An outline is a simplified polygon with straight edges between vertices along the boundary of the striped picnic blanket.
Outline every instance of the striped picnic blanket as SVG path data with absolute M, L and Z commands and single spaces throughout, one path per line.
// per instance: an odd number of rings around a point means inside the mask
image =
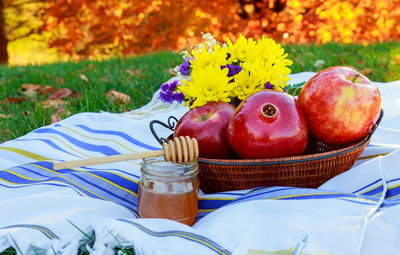
M 113 248 L 123 246 L 134 246 L 136 254 L 400 254 L 400 119 L 400 81 L 388 83 L 376 83 L 382 95 L 382 107 L 386 114 L 369 144 L 353 168 L 327 182 L 317 189 L 286 187 L 261 187 L 250 190 L 243 190 L 201 195 L 199 203 L 199 212 L 195 225 L 191 227 L 172 221 L 160 219 L 139 219 L 137 211 L 138 180 L 140 176 L 140 161 L 131 161 L 59 170 L 52 169 L 52 162 L 95 157 L 140 151 L 161 149 L 149 129 L 149 122 L 155 119 L 166 121 L 170 115 L 180 118 L 188 109 L 178 104 L 162 104 L 155 93 L 152 102 L 137 110 L 120 114 L 102 113 L 80 113 L 52 125 L 39 128 L 24 136 L 0 145 L 0 233 L 0 253 L 11 246 L 23 254 L 77 254 L 80 246 L 85 245 L 91 254 L 114 254 Z M 314 73 L 291 74 L 293 84 L 307 81 Z M 161 128 L 158 133 L 165 138 L 171 131 Z M 86 234 L 94 236 L 95 242 L 89 245 Z

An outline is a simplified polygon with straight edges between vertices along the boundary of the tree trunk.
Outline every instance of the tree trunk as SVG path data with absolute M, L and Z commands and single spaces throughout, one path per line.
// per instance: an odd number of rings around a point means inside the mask
M 8 57 L 7 47 L 8 41 L 5 32 L 5 28 L 4 11 L 4 5 L 3 0 L 0 0 L 0 64 L 7 64 L 9 56 Z

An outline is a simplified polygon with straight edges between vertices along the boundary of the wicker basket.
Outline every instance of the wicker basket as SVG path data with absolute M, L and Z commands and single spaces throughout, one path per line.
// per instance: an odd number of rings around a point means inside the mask
M 199 158 L 198 160 L 200 169 L 199 176 L 201 188 L 205 193 L 211 193 L 234 190 L 239 190 L 267 186 L 286 186 L 315 188 L 332 178 L 350 169 L 368 144 L 373 133 L 379 124 L 383 116 L 382 109 L 380 115 L 374 127 L 365 138 L 344 148 L 335 148 L 322 143 L 311 137 L 308 143 L 305 155 L 298 156 L 264 159 L 249 160 L 233 159 L 217 159 Z M 169 119 L 168 123 L 169 127 L 163 123 L 162 125 L 173 130 L 174 126 Z M 157 140 L 163 141 L 155 133 L 151 123 L 151 129 Z M 162 124 L 158 121 L 153 121 L 159 124 Z

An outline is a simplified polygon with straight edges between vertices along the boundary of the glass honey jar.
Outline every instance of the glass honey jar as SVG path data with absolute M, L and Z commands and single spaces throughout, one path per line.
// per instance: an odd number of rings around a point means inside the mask
M 163 157 L 154 157 L 152 158 L 143 159 L 141 169 L 142 174 L 139 182 L 138 205 L 138 212 L 141 218 L 162 218 L 174 220 L 191 226 L 198 212 L 199 182 L 197 175 L 199 170 L 197 160 L 183 164 L 178 164 L 164 161 Z

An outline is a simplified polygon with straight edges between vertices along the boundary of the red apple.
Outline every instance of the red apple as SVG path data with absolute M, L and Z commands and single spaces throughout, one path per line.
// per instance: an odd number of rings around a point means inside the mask
M 227 140 L 226 129 L 227 131 L 227 125 L 235 109 L 233 105 L 223 102 L 212 102 L 199 107 L 196 107 L 190 110 L 179 120 L 174 133 L 175 136 L 187 136 L 197 138 L 199 149 L 199 156 L 205 158 L 233 158 L 234 154 L 231 149 Z
M 373 126 L 377 118 L 380 111 L 381 97 L 377 87 L 367 78 L 353 69 L 346 67 L 335 66 L 326 69 L 313 76 L 303 87 L 299 95 L 298 100 L 306 116 L 308 127 L 311 134 L 328 145 L 339 146 L 345 145 L 358 140 L 366 136 Z
M 286 93 L 272 90 L 263 90 L 252 95 L 245 99 L 238 107 L 231 119 L 228 125 L 228 140 L 233 150 L 240 158 L 255 159 L 300 155 L 304 152 L 307 144 L 308 134 L 306 121 L 302 111 L 295 98 Z

